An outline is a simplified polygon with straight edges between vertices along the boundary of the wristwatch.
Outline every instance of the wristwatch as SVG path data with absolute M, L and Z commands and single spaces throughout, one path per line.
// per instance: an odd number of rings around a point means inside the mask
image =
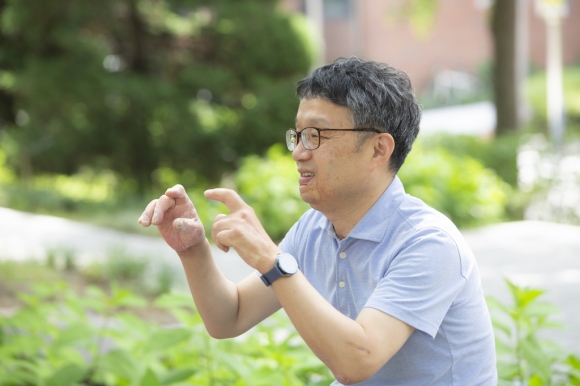
M 287 253 L 280 253 L 277 257 L 276 262 L 271 270 L 264 274 L 260 276 L 260 277 L 266 286 L 270 286 L 273 282 L 281 277 L 286 276 L 292 275 L 297 272 L 298 268 L 298 264 L 295 258 L 291 255 Z

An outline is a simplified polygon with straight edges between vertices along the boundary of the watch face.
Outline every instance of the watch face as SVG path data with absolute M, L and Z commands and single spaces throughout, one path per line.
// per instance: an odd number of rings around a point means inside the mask
M 298 264 L 295 258 L 291 255 L 287 253 L 282 253 L 284 254 L 279 255 L 278 262 L 278 266 L 284 273 L 289 274 L 295 274 L 298 268 Z

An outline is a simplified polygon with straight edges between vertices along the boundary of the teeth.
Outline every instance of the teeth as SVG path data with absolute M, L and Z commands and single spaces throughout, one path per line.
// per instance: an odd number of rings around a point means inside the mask
M 313 176 L 313 173 L 302 173 L 301 176 L 304 177 L 309 177 Z

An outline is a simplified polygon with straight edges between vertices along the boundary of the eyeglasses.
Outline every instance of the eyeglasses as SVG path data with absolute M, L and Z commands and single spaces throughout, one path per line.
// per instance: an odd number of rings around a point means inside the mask
M 371 128 L 338 129 L 325 128 L 321 129 L 313 127 L 307 127 L 299 132 L 293 128 L 286 131 L 286 141 L 288 150 L 293 151 L 301 140 L 305 149 L 310 150 L 316 150 L 320 145 L 320 131 L 340 131 L 363 132 L 367 131 L 369 132 L 382 133 L 380 130 Z

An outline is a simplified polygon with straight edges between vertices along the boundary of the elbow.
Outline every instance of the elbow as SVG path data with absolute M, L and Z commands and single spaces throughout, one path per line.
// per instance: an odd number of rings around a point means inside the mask
M 228 331 L 226 331 L 214 328 L 210 328 L 206 326 L 206 329 L 208 333 L 212 338 L 220 340 L 232 338 L 233 338 L 239 335 L 235 334 L 234 334 Z
M 336 379 L 340 384 L 347 385 L 357 384 L 366 380 L 371 376 L 374 374 L 364 375 L 359 373 L 357 374 L 353 374 L 355 373 L 350 374 L 347 372 L 341 371 L 343 372 L 333 372 L 333 374 Z
M 248 330 L 241 330 L 237 328 L 233 328 L 222 326 L 209 326 L 206 324 L 205 326 L 208 333 L 212 338 L 220 340 L 234 338 L 243 334 Z
M 365 381 L 374 375 L 386 363 L 379 363 L 368 351 L 362 357 L 356 358 L 349 358 L 348 360 L 342 361 L 331 368 L 331 371 L 338 382 L 344 385 L 356 384 Z

